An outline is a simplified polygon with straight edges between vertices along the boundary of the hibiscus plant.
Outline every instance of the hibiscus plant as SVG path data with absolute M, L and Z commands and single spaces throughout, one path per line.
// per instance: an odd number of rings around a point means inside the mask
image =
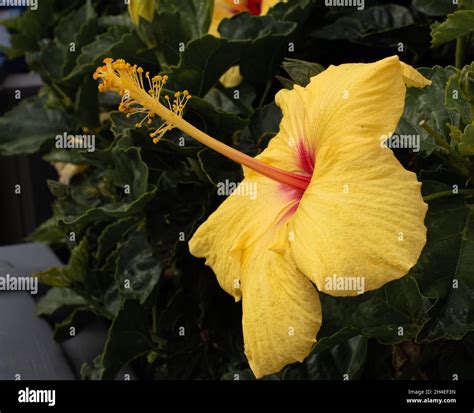
M 101 2 L 72 0 L 64 7 L 51 0 L 41 0 L 39 7 L 5 23 L 12 35 L 10 57 L 25 56 L 29 67 L 40 74 L 43 84 L 37 96 L 22 100 L 0 119 L 0 155 L 39 154 L 58 168 L 59 179 L 46 182 L 55 198 L 52 216 L 28 237 L 68 254 L 68 263 L 37 274 L 41 282 L 51 287 L 37 305 L 40 316 L 63 319 L 55 325 L 55 339 L 63 342 L 98 318 L 108 323 L 108 338 L 101 354 L 82 366 L 83 379 L 114 379 L 123 367 L 131 365 L 139 378 L 166 379 L 417 379 L 474 379 L 474 184 L 474 66 L 473 59 L 474 3 L 470 1 L 366 1 L 347 6 L 321 0 L 162 0 Z M 77 145 L 84 136 L 93 137 L 94 147 Z M 56 137 L 73 135 L 70 147 Z

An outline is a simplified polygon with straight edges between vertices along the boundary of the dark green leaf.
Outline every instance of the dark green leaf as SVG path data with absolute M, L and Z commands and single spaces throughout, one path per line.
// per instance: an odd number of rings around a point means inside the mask
M 72 338 L 79 334 L 83 328 L 84 328 L 94 320 L 96 320 L 99 314 L 96 311 L 89 307 L 80 307 L 76 309 L 65 319 L 62 322 L 55 325 L 54 335 L 54 339 L 59 342 L 61 342 Z
M 316 38 L 331 40 L 348 40 L 354 42 L 364 43 L 373 39 L 375 35 L 382 39 L 381 34 L 390 30 L 405 29 L 414 23 L 413 17 L 407 8 L 394 4 L 390 4 L 385 6 L 374 6 L 361 11 L 356 11 L 347 16 L 342 16 L 333 23 L 329 25 L 316 30 L 314 34 Z M 398 40 L 394 39 L 393 43 L 400 41 L 400 37 Z
M 80 373 L 83 380 L 100 380 L 104 372 L 104 368 L 102 365 L 102 356 L 98 356 L 90 363 L 85 363 L 82 365 Z
M 429 16 L 443 16 L 454 11 L 456 7 L 452 0 L 413 0 L 413 6 L 420 11 L 425 14 Z
M 37 315 L 52 315 L 58 310 L 64 307 L 75 306 L 83 306 L 87 304 L 83 297 L 82 297 L 77 294 L 72 290 L 67 288 L 60 288 L 54 287 L 49 289 L 45 296 L 41 297 L 37 304 Z
M 82 48 L 80 55 L 77 58 L 76 65 L 70 74 L 66 77 L 65 81 L 70 81 L 71 79 L 86 75 L 91 76 L 91 74 L 98 66 L 102 65 L 102 62 L 105 57 L 118 58 L 122 58 L 126 59 L 132 57 L 134 63 L 139 64 L 143 61 L 141 56 L 137 56 L 137 52 L 145 46 L 135 34 L 131 33 L 129 28 L 122 26 L 111 26 L 107 32 L 100 35 L 93 42 Z
M 107 226 L 100 235 L 98 239 L 98 247 L 96 256 L 98 261 L 101 262 L 106 258 L 108 253 L 114 249 L 117 245 L 117 243 L 122 241 L 124 237 L 128 232 L 136 223 L 136 219 L 133 217 L 125 217 L 114 222 Z
M 323 71 L 324 67 L 318 64 L 295 59 L 288 59 L 288 57 L 284 63 L 283 61 L 283 67 L 287 72 L 290 76 L 293 81 L 299 85 L 305 87 L 310 81 L 311 77 L 315 76 Z
M 148 240 L 146 234 L 143 230 L 130 233 L 126 240 L 120 247 L 117 252 L 119 257 L 116 268 L 115 277 L 119 289 L 120 289 L 122 297 L 138 299 L 141 304 L 145 303 L 154 290 L 163 269 L 161 263 L 154 254 L 154 250 Z
M 460 85 L 460 71 L 450 77 L 446 86 L 445 97 L 445 106 L 448 110 L 453 111 L 457 111 L 460 115 L 465 125 L 466 124 L 470 124 L 472 121 L 472 106 L 469 102 L 465 100 Z
M 234 185 L 238 184 L 242 180 L 243 176 L 241 166 L 220 155 L 213 151 L 204 148 L 198 155 L 201 167 L 211 183 L 219 187 L 227 182 Z M 229 195 L 228 193 L 220 195 Z
M 54 4 L 53 0 L 38 1 L 37 10 L 29 9 L 15 19 L 7 20 L 2 20 L 0 24 L 10 29 L 12 33 L 11 40 L 11 46 L 7 50 L 9 58 L 12 59 L 22 56 L 27 52 L 33 52 L 39 50 L 39 43 L 42 38 L 54 24 L 53 12 Z
M 377 290 L 366 293 L 356 297 L 349 297 L 339 298 L 320 293 L 324 317 L 324 322 L 318 335 L 318 340 L 315 350 L 322 351 L 348 339 L 353 336 L 361 334 L 370 338 L 375 338 L 383 344 L 395 344 L 416 336 L 428 319 L 426 312 L 430 306 L 429 300 L 422 296 L 414 278 L 408 275 L 399 280 L 391 282 Z
M 99 103 L 97 83 L 92 77 L 86 77 L 83 81 L 76 95 L 75 109 L 78 119 L 82 126 L 92 129 L 97 127 L 100 125 L 99 116 Z
M 407 91 L 404 114 L 396 132 L 399 135 L 419 135 L 421 139 L 421 153 L 426 156 L 430 155 L 435 151 L 444 151 L 441 147 L 436 144 L 428 132 L 420 126 L 420 122 L 424 120 L 433 129 L 447 138 L 449 135 L 448 123 L 455 124 L 454 115 L 449 112 L 444 105 L 445 99 L 445 92 L 446 86 L 450 77 L 456 74 L 456 69 L 452 67 L 443 68 L 435 65 L 432 69 L 422 68 L 419 70 L 424 76 L 432 80 L 432 85 L 426 87 L 422 89 L 416 88 L 409 88 Z
M 367 356 L 367 338 L 359 335 L 351 338 L 326 350 L 313 352 L 310 356 L 305 359 L 303 366 L 291 367 L 285 372 L 285 379 L 291 379 L 302 378 L 312 380 L 351 380 L 360 378 Z
M 470 124 L 472 125 L 468 125 L 462 134 L 460 138 L 460 142 L 458 146 L 458 148 L 459 152 L 463 155 L 470 156 L 474 156 L 474 124 Z
M 434 305 L 430 312 L 431 319 L 417 336 L 417 340 L 423 342 L 436 340 L 442 338 L 459 339 L 474 328 L 474 214 L 472 206 L 466 205 L 462 197 L 431 202 L 426 221 L 428 229 L 428 241 L 417 265 L 412 271 L 418 282 L 424 296 L 435 298 Z
M 190 33 L 190 38 L 192 39 L 200 37 L 207 33 L 210 25 L 214 5 L 212 0 L 160 0 L 159 9 L 167 11 L 171 13 L 178 13 L 184 25 Z M 177 40 L 184 41 L 179 39 Z
M 229 68 L 237 63 L 242 50 L 242 44 L 235 42 L 231 43 L 226 40 L 209 35 L 206 35 L 198 39 L 192 41 L 186 46 L 185 51 L 181 54 L 181 58 L 178 67 L 174 69 L 172 74 L 170 74 L 171 85 L 177 90 L 188 89 L 192 95 L 204 96 L 209 90 Z
M 65 53 L 65 60 L 61 68 L 63 76 L 70 72 L 75 65 L 76 59 L 82 47 L 89 43 L 94 39 L 97 28 L 97 16 L 90 0 L 88 0 L 80 9 L 71 11 L 69 14 L 61 19 L 55 29 L 55 41 L 59 47 L 63 49 Z
M 257 155 L 261 150 L 265 148 L 270 138 L 274 136 L 279 130 L 280 123 L 282 118 L 282 113 L 280 108 L 273 102 L 254 112 L 250 120 L 250 124 L 240 133 L 238 144 L 239 149 L 253 156 Z
M 103 370 L 100 378 L 103 380 L 112 380 L 121 369 L 137 358 L 146 354 L 152 350 L 152 344 L 149 338 L 148 329 L 143 308 L 135 301 L 128 300 L 124 302 L 122 308 L 109 329 L 108 337 L 102 357 L 102 362 Z
M 240 68 L 243 78 L 255 83 L 263 83 L 268 81 L 276 72 L 284 57 L 288 52 L 288 44 L 290 37 L 298 26 L 295 22 L 275 20 L 271 15 L 263 16 L 251 16 L 247 13 L 242 13 L 235 16 L 231 19 L 224 19 L 220 25 L 219 29 L 221 36 L 235 43 L 247 42 L 248 44 L 242 50 L 242 54 L 239 61 Z
M 86 238 L 83 238 L 77 246 L 72 250 L 70 259 L 66 267 L 64 267 L 63 271 L 66 278 L 74 282 L 83 282 L 87 275 L 89 268 L 89 258 L 88 243 Z
M 30 234 L 28 236 L 25 240 L 40 242 L 48 244 L 60 244 L 65 241 L 65 237 L 63 232 L 58 228 L 57 223 L 57 219 L 53 216 L 41 224 Z
M 47 145 L 53 143 L 56 135 L 61 135 L 65 132 L 73 132 L 77 127 L 76 121 L 58 110 L 48 109 L 45 105 L 45 98 L 34 97 L 23 100 L 13 109 L 4 116 L 0 118 L 0 154 L 6 156 L 21 154 L 30 154 L 38 151 Z
M 469 34 L 474 30 L 474 10 L 460 10 L 448 15 L 446 20 L 441 23 L 437 22 L 432 24 L 431 28 L 432 42 L 432 47 L 437 46 Z

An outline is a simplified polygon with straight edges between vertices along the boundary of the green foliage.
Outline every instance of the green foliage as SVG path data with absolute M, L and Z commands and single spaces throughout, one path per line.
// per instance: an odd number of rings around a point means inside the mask
M 56 135 L 61 134 L 65 131 L 74 130 L 77 126 L 77 121 L 67 114 L 56 109 L 46 107 L 46 99 L 39 97 L 35 97 L 26 99 L 0 119 L 0 128 L 2 131 L 2 138 L 0 142 L 0 155 L 30 154 L 39 151 L 45 146 L 51 147 Z
M 451 0 L 413 0 L 413 6 L 423 13 L 429 16 L 443 16 L 455 10 L 455 3 Z
M 15 58 L 23 55 L 27 52 L 33 52 L 39 49 L 38 43 L 42 36 L 46 34 L 52 29 L 55 22 L 53 15 L 53 0 L 47 0 L 39 2 L 37 10 L 28 10 L 18 18 L 8 20 L 4 20 L 0 23 L 11 31 L 11 46 L 6 49 L 9 58 Z
M 462 36 L 468 35 L 474 31 L 474 10 L 460 10 L 448 15 L 446 20 L 441 23 L 435 23 L 431 26 L 432 44 L 434 46 L 438 46 Z
M 266 379 L 307 379 L 412 378 L 421 370 L 431 378 L 450 378 L 454 371 L 472 379 L 462 360 L 473 360 L 472 347 L 474 324 L 474 228 L 472 190 L 474 143 L 474 65 L 454 68 L 451 48 L 430 49 L 429 25 L 435 46 L 462 36 L 469 45 L 472 13 L 467 0 L 456 10 L 450 1 L 413 0 L 412 7 L 375 1 L 364 9 L 328 7 L 312 0 L 294 0 L 276 5 L 265 17 L 242 13 L 221 22 L 218 37 L 208 34 L 213 4 L 211 0 L 163 0 L 157 2 L 151 22 L 141 18 L 137 27 L 132 25 L 124 5 L 109 7 L 98 1 L 60 3 L 41 0 L 39 13 L 29 12 L 5 24 L 13 34 L 11 56 L 26 55 L 30 67 L 39 72 L 45 85 L 37 97 L 24 100 L 0 119 L 0 155 L 41 153 L 47 162 L 68 162 L 87 166 L 84 172 L 73 177 L 69 185 L 49 180 L 49 189 L 55 197 L 52 216 L 29 237 L 70 251 L 68 264 L 37 274 L 44 283 L 53 286 L 37 305 L 39 315 L 65 315 L 65 319 L 55 326 L 55 339 L 68 340 L 72 326 L 79 330 L 98 317 L 109 324 L 108 340 L 102 353 L 81 369 L 84 379 L 113 379 L 122 368 L 131 363 L 141 379 L 200 379 L 253 379 L 243 351 L 240 306 L 221 290 L 210 269 L 189 254 L 187 243 L 199 224 L 224 200 L 216 194 L 216 182 L 242 180 L 242 169 L 175 130 L 154 146 L 148 134 L 161 123 L 156 119 L 149 127 L 135 128 L 139 116 L 126 117 L 117 110 L 119 97 L 108 94 L 99 96 L 92 74 L 105 57 L 120 58 L 143 66 L 146 71 L 169 75 L 166 94 L 187 88 L 193 95 L 184 117 L 196 127 L 252 156 L 258 155 L 278 131 L 282 114 L 274 102 L 274 94 L 283 87 L 304 86 L 327 66 L 352 60 L 369 61 L 397 53 L 409 64 L 427 66 L 420 71 L 433 82 L 430 87 L 407 89 L 405 111 L 395 134 L 420 135 L 421 153 L 396 152 L 404 166 L 417 173 L 430 206 L 426 221 L 428 240 L 417 265 L 405 277 L 357 297 L 339 298 L 321 294 L 324 322 L 314 349 L 306 360 Z M 428 365 L 395 368 L 392 355 L 402 345 L 424 346 Z M 79 149 L 62 149 L 54 147 L 55 135 L 94 133 L 97 147 L 92 153 Z M 220 83 L 221 75 L 237 64 L 244 80 L 230 89 Z M 438 360 L 431 355 L 443 350 Z

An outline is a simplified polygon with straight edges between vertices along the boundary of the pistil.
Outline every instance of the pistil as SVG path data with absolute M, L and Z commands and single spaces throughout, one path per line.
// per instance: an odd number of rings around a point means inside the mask
M 211 137 L 182 118 L 184 107 L 186 103 L 191 97 L 186 91 L 182 93 L 178 92 L 175 95 L 175 103 L 167 108 L 160 102 L 161 82 L 158 86 L 152 85 L 149 94 L 144 88 L 142 77 L 143 70 L 126 64 L 122 61 L 114 63 L 109 59 L 105 59 L 106 66 L 99 68 L 94 75 L 95 79 L 102 78 L 103 82 L 99 87 L 100 91 L 112 90 L 117 92 L 127 99 L 122 99 L 121 110 L 129 115 L 135 113 L 146 113 L 146 118 L 151 119 L 156 115 L 160 117 L 164 123 L 160 128 L 150 135 L 156 144 L 165 133 L 175 127 L 202 144 L 235 162 L 247 167 L 260 174 L 288 186 L 305 190 L 309 183 L 310 177 L 289 172 L 265 163 L 255 158 L 249 156 Z

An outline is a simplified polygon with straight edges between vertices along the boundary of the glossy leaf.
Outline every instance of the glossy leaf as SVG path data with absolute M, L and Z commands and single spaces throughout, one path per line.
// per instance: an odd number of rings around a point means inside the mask
M 126 300 L 122 308 L 109 329 L 108 337 L 102 357 L 101 362 L 103 369 L 100 378 L 106 380 L 114 379 L 119 370 L 137 358 L 146 354 L 152 349 L 152 344 L 149 338 L 147 326 L 145 322 L 145 315 L 141 306 L 136 302 L 132 300 Z
M 65 132 L 74 132 L 77 126 L 76 121 L 69 116 L 58 110 L 46 108 L 45 99 L 37 97 L 25 99 L 13 109 L 0 119 L 0 155 L 30 154 L 38 151 L 48 146 L 52 146 L 55 136 L 61 135 Z

